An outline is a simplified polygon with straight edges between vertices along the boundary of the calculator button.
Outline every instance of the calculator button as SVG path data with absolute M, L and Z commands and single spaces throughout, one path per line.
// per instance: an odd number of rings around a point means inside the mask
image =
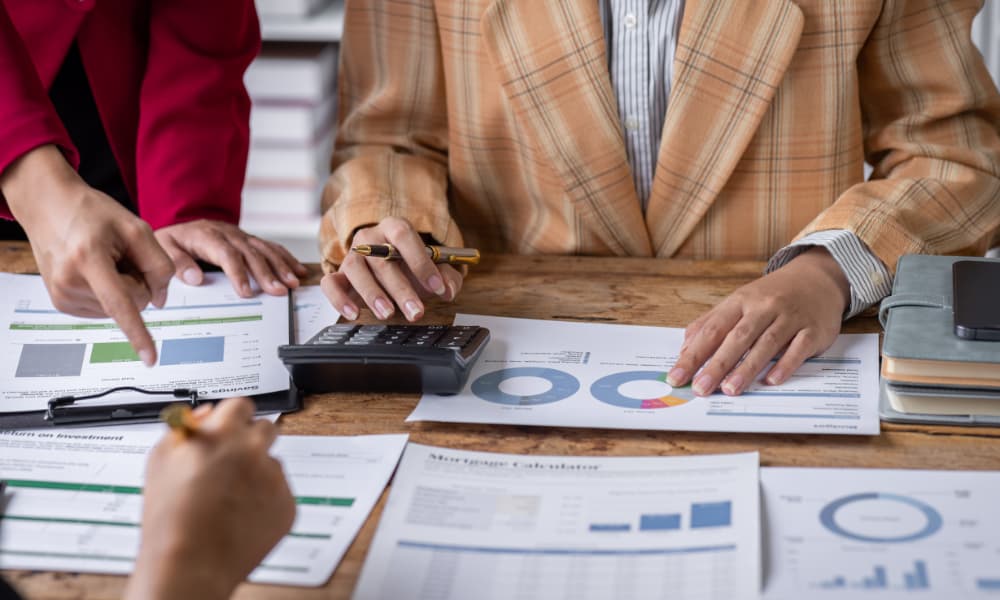
M 373 333 L 377 334 L 387 329 L 387 326 L 383 325 L 364 325 L 360 327 L 359 332 L 364 333 Z

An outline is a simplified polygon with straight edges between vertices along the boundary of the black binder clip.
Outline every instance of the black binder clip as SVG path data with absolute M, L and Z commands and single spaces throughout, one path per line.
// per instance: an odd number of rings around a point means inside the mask
M 156 420 L 163 409 L 171 405 L 182 403 L 194 408 L 207 401 L 199 399 L 198 390 L 183 388 L 169 390 L 151 390 L 129 386 L 123 386 L 109 389 L 99 393 L 77 396 L 62 396 L 50 399 L 44 419 L 55 425 L 64 425 L 92 423 L 111 423 L 123 421 L 147 421 Z M 171 401 L 108 404 L 81 406 L 78 402 L 96 399 L 116 393 L 129 391 L 152 396 L 171 396 L 176 399 Z

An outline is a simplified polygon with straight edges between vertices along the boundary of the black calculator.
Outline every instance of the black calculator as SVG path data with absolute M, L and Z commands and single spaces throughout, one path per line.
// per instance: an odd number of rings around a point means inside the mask
M 413 325 L 374 325 L 336 324 L 325 328 L 305 343 L 280 346 L 278 351 L 296 386 L 307 393 L 346 391 L 383 392 L 419 392 L 439 394 L 455 394 L 461 390 L 468 378 L 471 368 L 482 352 L 490 338 L 489 330 L 479 326 Z

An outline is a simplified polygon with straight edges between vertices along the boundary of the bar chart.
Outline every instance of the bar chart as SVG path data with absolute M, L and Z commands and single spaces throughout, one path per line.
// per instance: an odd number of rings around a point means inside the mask
M 728 527 L 732 525 L 732 502 L 727 500 L 718 502 L 698 503 L 692 503 L 685 521 L 685 515 L 680 512 L 639 514 L 637 523 L 629 521 L 615 522 L 595 522 L 589 524 L 589 531 L 600 533 L 616 533 L 636 531 L 648 532 L 680 531 L 686 528 L 691 529 L 701 529 L 721 527 Z

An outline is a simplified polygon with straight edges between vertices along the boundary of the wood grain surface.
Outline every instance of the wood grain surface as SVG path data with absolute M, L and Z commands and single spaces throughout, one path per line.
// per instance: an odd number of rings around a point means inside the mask
M 407 432 L 413 442 L 461 449 L 536 454 L 624 456 L 681 455 L 760 451 L 763 466 L 859 467 L 1000 470 L 1000 429 L 885 425 L 882 434 L 876 437 L 668 432 L 423 423 L 403 422 L 419 400 L 417 395 L 333 394 L 307 397 L 304 410 L 281 418 L 280 427 L 282 434 L 343 435 Z M 743 284 L 760 275 L 763 265 L 756 262 L 694 261 L 576 257 L 489 256 L 472 271 L 458 300 L 452 304 L 430 302 L 426 322 L 449 323 L 456 312 L 517 317 L 682 327 Z M 385 493 L 330 581 L 323 588 L 299 588 L 245 584 L 239 588 L 236 599 L 349 598 L 385 502 Z M 2 574 L 30 599 L 118 598 L 125 581 L 123 577 L 41 572 L 6 571 Z M 0 271 L 33 272 L 35 266 L 26 244 L 0 242 Z M 845 324 L 844 332 L 879 332 L 875 318 L 857 318 Z M 312 284 L 318 280 L 319 271 L 314 267 Z

